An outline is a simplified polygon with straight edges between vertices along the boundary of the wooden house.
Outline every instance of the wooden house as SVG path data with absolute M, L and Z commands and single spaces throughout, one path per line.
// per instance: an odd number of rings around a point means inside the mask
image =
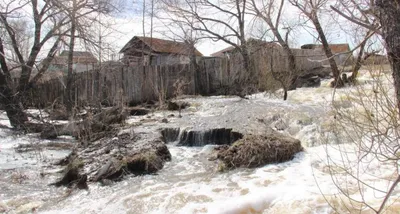
M 329 46 L 332 52 L 335 56 L 335 60 L 338 65 L 345 65 L 353 62 L 353 57 L 351 51 L 350 53 L 350 49 L 349 44 L 345 43 L 341 44 L 329 44 Z M 301 46 L 301 49 L 308 49 L 323 50 L 323 48 L 322 44 L 306 44 Z M 325 63 L 326 64 L 330 63 L 326 60 Z
M 250 54 L 254 54 L 263 49 L 263 48 L 268 49 L 275 48 L 279 49 L 282 47 L 277 43 L 273 42 L 269 42 L 257 39 L 251 38 L 247 40 L 247 44 L 248 48 Z M 226 48 L 211 54 L 212 57 L 230 57 L 238 52 L 237 48 L 233 46 L 230 46 Z
M 155 38 L 134 36 L 119 52 L 123 54 L 122 63 L 133 66 L 138 65 L 162 65 L 185 64 L 190 64 L 190 56 L 192 55 L 193 51 L 192 47 L 183 42 L 173 41 Z M 194 53 L 196 57 L 201 57 L 203 56 L 198 50 L 194 48 Z
M 85 71 L 92 70 L 94 67 L 98 62 L 98 60 L 94 57 L 92 53 L 84 51 L 74 51 L 73 58 L 73 71 L 78 73 L 81 72 Z M 65 73 L 67 72 L 68 60 L 68 55 L 69 51 L 62 51 L 60 55 L 54 57 L 48 69 L 48 71 L 61 71 Z

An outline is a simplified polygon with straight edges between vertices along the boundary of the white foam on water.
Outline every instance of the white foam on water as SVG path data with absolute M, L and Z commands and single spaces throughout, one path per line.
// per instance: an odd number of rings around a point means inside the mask
M 0 109 L 0 125 L 5 125 L 3 126 L 10 127 L 11 129 L 11 125 L 9 121 L 9 120 L 5 111 L 1 111 Z
M 295 128 L 293 134 L 302 141 L 304 146 L 315 146 L 306 148 L 304 152 L 298 153 L 293 160 L 278 164 L 271 164 L 255 169 L 237 169 L 223 173 L 217 172 L 218 163 L 208 161 L 207 157 L 212 150 L 213 146 L 207 146 L 200 148 L 177 147 L 173 145 L 168 145 L 173 158 L 157 174 L 133 177 L 112 185 L 103 187 L 98 184 L 89 184 L 90 192 L 83 191 L 75 192 L 70 196 L 61 200 L 47 202 L 40 211 L 44 213 L 142 213 L 230 213 L 335 213 L 325 199 L 336 204 L 341 214 L 346 211 L 342 208 L 347 203 L 336 196 L 339 192 L 329 172 L 327 156 L 340 163 L 344 151 L 354 151 L 354 146 L 350 144 L 324 146 L 319 137 L 319 119 L 309 115 L 313 120 L 304 125 L 299 125 L 289 118 L 289 126 Z M 331 100 L 334 93 L 328 85 L 330 81 L 323 81 L 321 88 L 302 88 L 289 92 L 289 100 L 285 102 L 277 98 L 271 98 L 262 94 L 251 95 L 247 101 L 234 97 L 206 97 L 185 99 L 200 104 L 194 107 L 202 117 L 211 117 L 217 115 L 233 114 L 246 103 L 263 105 L 272 104 L 278 104 L 288 112 L 301 107 L 316 108 L 327 105 Z M 368 169 L 367 173 L 361 174 L 360 177 L 371 184 L 376 188 L 387 190 L 392 182 L 381 178 L 390 177 L 393 173 L 393 165 L 382 164 L 371 157 L 367 157 L 367 161 L 359 165 L 355 163 L 351 166 Z M 366 187 L 363 198 L 373 205 L 377 207 L 382 200 L 381 194 Z M 348 153 L 350 162 L 357 159 L 356 153 Z M 335 96 L 339 96 L 348 89 L 337 89 Z M 335 175 L 340 181 L 347 178 L 339 172 Z M 400 196 L 400 190 L 396 189 L 394 193 L 395 197 Z M 356 190 L 350 194 L 355 198 L 359 197 Z M 368 77 L 363 77 L 362 81 L 369 81 Z M 356 182 L 351 188 L 357 187 Z M 322 119 L 329 120 L 328 116 Z M 160 118 L 165 114 L 159 114 Z
M 214 165 L 199 158 L 202 153 L 208 153 L 210 148 L 200 148 L 170 147 L 173 158 L 157 175 L 149 175 L 137 177 L 133 177 L 109 187 L 101 187 L 96 184 L 90 185 L 90 193 L 80 192 L 57 204 L 58 208 L 54 207 L 43 213 L 111 213 L 198 213 L 332 213 L 332 209 L 325 201 L 321 192 L 328 198 L 339 193 L 326 169 L 325 145 L 315 147 L 309 148 L 299 154 L 291 161 L 279 164 L 272 164 L 256 169 L 238 169 L 224 173 L 215 172 Z M 376 193 L 366 192 L 368 200 L 372 202 L 377 199 Z M 330 150 L 330 156 L 335 159 L 340 158 L 340 153 L 334 150 Z M 377 164 L 369 166 L 376 169 L 383 167 Z M 341 145 L 350 150 L 352 145 Z M 377 183 L 378 186 L 384 186 L 385 182 Z

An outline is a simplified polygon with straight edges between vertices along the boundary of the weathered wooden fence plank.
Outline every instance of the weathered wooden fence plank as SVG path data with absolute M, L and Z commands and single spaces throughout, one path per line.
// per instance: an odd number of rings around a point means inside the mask
M 110 67 L 102 70 L 96 69 L 74 74 L 74 93 L 73 98 L 76 105 L 97 105 L 100 103 L 108 105 L 135 104 L 151 101 L 158 101 L 176 96 L 174 84 L 179 80 L 183 81 L 186 85 L 183 94 L 200 94 L 205 95 L 225 93 L 247 75 L 244 70 L 242 61 L 240 56 L 233 55 L 228 58 L 204 58 L 198 62 L 197 71 L 193 65 L 176 65 L 124 67 Z M 255 64 L 256 76 L 259 82 L 257 86 L 259 90 L 265 90 L 271 87 L 268 77 L 271 79 L 271 68 L 276 72 L 285 72 L 288 68 L 287 57 L 281 49 L 269 49 L 253 55 Z M 65 88 L 65 78 L 60 77 L 44 82 L 40 83 L 36 89 L 32 91 L 31 99 L 27 102 L 34 106 L 49 106 L 56 100 L 61 103 L 63 102 L 63 95 Z M 293 49 L 296 59 L 296 63 L 298 70 L 311 70 L 322 65 L 323 53 L 313 50 L 309 50 Z

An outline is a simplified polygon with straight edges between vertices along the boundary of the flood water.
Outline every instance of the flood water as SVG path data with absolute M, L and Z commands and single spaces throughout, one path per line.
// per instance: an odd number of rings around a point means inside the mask
M 300 126 L 296 117 L 287 119 L 289 124 L 288 133 L 301 140 L 306 151 L 297 154 L 293 160 L 278 164 L 271 164 L 255 169 L 238 169 L 227 172 L 219 172 L 217 162 L 207 160 L 213 148 L 212 144 L 201 147 L 178 147 L 172 144 L 168 145 L 172 158 L 157 174 L 129 177 L 122 181 L 106 186 L 96 183 L 89 185 L 89 190 L 67 192 L 65 188 L 55 188 L 47 185 L 56 178 L 53 172 L 59 169 L 48 164 L 51 160 L 67 155 L 69 151 L 46 151 L 40 154 L 48 160 L 43 161 L 32 153 L 23 155 L 31 155 L 31 157 L 19 157 L 12 149 L 19 143 L 30 143 L 32 139 L 22 136 L 13 136 L 6 130 L 1 130 L 0 149 L 0 188 L 0 212 L 21 213 L 37 212 L 42 213 L 130 213 L 134 214 L 147 213 L 295 213 L 335 213 L 335 209 L 341 213 L 350 213 L 356 210 L 349 209 L 351 203 L 337 196 L 339 192 L 327 168 L 327 156 L 340 159 L 342 154 L 336 145 L 325 146 L 320 137 L 321 124 L 331 117 L 325 111 L 324 104 L 331 96 L 331 88 L 322 86 L 316 89 L 300 89 L 289 94 L 289 101 L 285 102 L 277 99 L 261 98 L 254 97 L 251 101 L 255 110 L 268 105 L 284 109 L 288 112 L 305 111 L 312 117 L 316 115 L 326 115 L 322 118 L 300 119 L 304 122 Z M 240 106 L 230 98 L 226 98 L 230 104 L 225 105 L 222 97 L 217 98 L 190 98 L 201 104 L 197 112 L 203 118 L 228 114 L 223 118 L 227 121 L 230 116 L 230 106 L 237 111 Z M 389 176 L 393 173 L 391 166 L 369 161 L 368 166 L 377 176 L 371 180 L 377 188 L 389 188 L 390 181 L 382 181 L 378 175 Z M 365 191 L 364 199 L 377 207 L 382 200 L 382 196 L 373 191 Z M 396 213 L 400 207 L 398 202 L 391 201 L 393 205 L 391 210 L 387 210 L 388 213 Z M 342 142 L 341 147 L 352 149 L 352 145 Z M 392 195 L 400 196 L 400 190 L 397 188 Z M 265 112 L 265 117 L 272 116 Z M 362 213 L 373 213 L 367 210 Z M 357 194 L 355 190 L 349 194 Z M 171 124 L 182 122 L 178 120 Z

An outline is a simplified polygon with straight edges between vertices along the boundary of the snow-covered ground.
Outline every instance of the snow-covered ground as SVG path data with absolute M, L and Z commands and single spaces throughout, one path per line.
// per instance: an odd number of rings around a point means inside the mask
M 387 191 L 390 187 L 396 168 L 392 163 L 382 163 L 370 155 L 365 157 L 365 161 L 357 165 L 357 147 L 333 136 L 331 126 L 336 116 L 333 109 L 359 109 L 358 104 L 350 102 L 348 98 L 359 91 L 359 87 L 350 87 L 334 90 L 329 87 L 328 79 L 318 88 L 302 88 L 289 92 L 289 99 L 285 101 L 263 93 L 251 95 L 248 100 L 235 97 L 197 97 L 183 99 L 193 105 L 183 111 L 182 118 L 167 116 L 177 112 L 157 111 L 148 116 L 130 117 L 127 122 L 133 125 L 140 125 L 133 130 L 169 127 L 185 127 L 196 129 L 226 127 L 243 132 L 261 131 L 268 127 L 278 129 L 301 140 L 306 151 L 300 153 L 291 161 L 279 164 L 271 164 L 255 169 L 238 169 L 223 173 L 218 172 L 215 163 L 206 160 L 212 150 L 212 146 L 197 148 L 169 146 L 173 161 L 167 163 L 164 168 L 155 175 L 132 177 L 110 186 L 102 186 L 98 183 L 89 185 L 89 191 L 77 191 L 66 197 L 62 197 L 62 188 L 55 192 L 50 188 L 36 189 L 31 192 L 38 194 L 45 194 L 49 197 L 38 197 L 39 200 L 22 200 L 29 194 L 25 191 L 12 196 L 0 194 L 1 200 L 0 206 L 15 212 L 22 206 L 38 207 L 39 213 L 188 213 L 335 213 L 331 205 L 340 213 L 356 212 L 351 206 L 357 206 L 355 201 L 351 202 L 340 196 L 336 181 L 342 185 L 348 179 L 348 194 L 354 198 L 365 200 L 376 209 L 383 200 L 383 194 L 377 190 Z M 332 161 L 340 164 L 345 156 L 349 163 L 345 166 L 354 169 L 364 169 L 364 173 L 358 175 L 367 183 L 361 184 L 349 179 L 339 165 L 332 167 Z M 369 74 L 364 71 L 359 79 L 361 86 L 370 91 L 374 90 L 374 81 Z M 7 131 L 2 129 L 3 139 L 16 139 L 20 141 L 29 141 L 26 136 L 13 136 Z M 385 210 L 389 213 L 398 213 L 400 202 L 391 200 L 391 210 Z M 12 149 L 15 143 L 0 139 L 0 151 L 3 144 Z M 386 74 L 381 76 L 385 85 L 390 86 L 390 75 Z M 400 188 L 396 188 L 393 193 L 395 200 L 400 196 Z M 169 124 L 160 123 L 161 118 L 168 117 Z M 20 206 L 14 205 L 16 198 L 21 199 Z M 6 165 L 5 160 L 0 159 L 0 166 Z M 365 184 L 372 185 L 376 190 L 369 188 Z M 357 194 L 361 188 L 363 195 Z M 17 190 L 25 187 L 15 186 Z M 331 177 L 331 171 L 335 176 Z M 335 100 L 332 105 L 333 96 Z

